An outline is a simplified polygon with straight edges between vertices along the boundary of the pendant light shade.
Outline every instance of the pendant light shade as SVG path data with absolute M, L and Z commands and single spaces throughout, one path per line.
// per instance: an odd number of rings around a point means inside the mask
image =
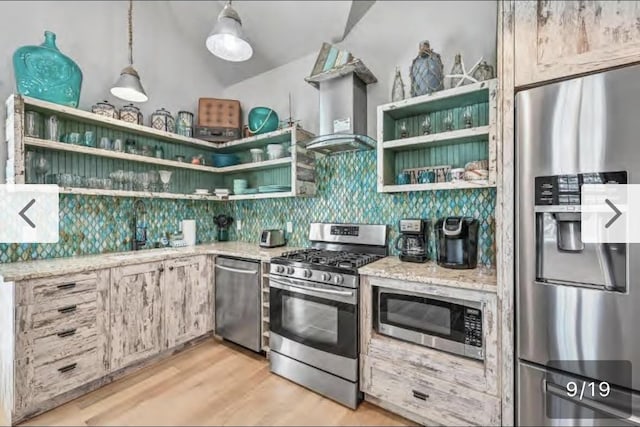
M 131 102 L 139 103 L 148 101 L 148 97 L 143 87 L 138 73 L 133 67 L 133 26 L 132 15 L 133 1 L 131 0 L 129 2 L 128 24 L 129 48 L 129 65 L 122 70 L 117 81 L 110 90 L 112 95 L 120 99 Z
M 147 102 L 148 97 L 141 83 L 137 72 L 133 67 L 129 66 L 122 70 L 119 78 L 110 91 L 112 95 L 120 99 L 131 102 L 138 103 Z
M 218 21 L 206 40 L 206 45 L 209 51 L 215 55 L 225 60 L 233 62 L 239 62 L 248 60 L 253 55 L 253 50 L 244 34 L 240 17 L 228 1 L 218 16 Z

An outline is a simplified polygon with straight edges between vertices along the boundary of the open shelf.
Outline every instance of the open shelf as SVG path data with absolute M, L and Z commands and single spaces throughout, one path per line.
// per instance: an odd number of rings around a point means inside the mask
M 119 190 L 97 189 L 88 188 L 60 187 L 59 192 L 63 194 L 89 195 L 100 196 L 130 197 L 141 198 L 179 199 L 192 200 L 208 200 L 215 201 L 220 200 L 217 196 L 209 195 L 183 194 L 178 193 L 160 192 L 151 192 L 137 191 Z
M 495 187 L 495 184 L 491 184 L 486 180 L 476 180 L 472 181 L 459 181 L 435 183 L 418 184 L 396 185 L 386 185 L 382 186 L 381 192 L 398 192 L 421 191 L 449 190 L 464 189 L 471 189 L 480 188 Z
M 489 126 L 482 126 L 472 128 L 455 130 L 433 134 L 419 136 L 388 141 L 382 144 L 384 149 L 389 149 L 393 150 L 415 148 L 415 149 L 422 148 L 446 145 L 460 144 L 484 138 L 488 138 L 489 132 Z

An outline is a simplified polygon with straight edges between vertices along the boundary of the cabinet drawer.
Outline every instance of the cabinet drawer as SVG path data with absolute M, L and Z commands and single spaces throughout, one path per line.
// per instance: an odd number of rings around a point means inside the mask
M 500 425 L 500 401 L 495 397 L 472 390 L 466 387 L 456 385 L 410 370 L 399 372 L 386 362 L 382 362 L 365 356 L 363 360 L 363 391 L 377 398 L 393 404 L 416 415 L 417 421 L 424 422 L 433 422 L 445 425 Z
M 93 294 L 95 299 L 97 284 L 97 276 L 96 272 L 91 272 L 74 275 L 53 277 L 22 282 L 17 283 L 17 293 L 16 300 L 18 305 L 46 305 L 58 299 L 89 294 Z
M 83 385 L 102 376 L 103 372 L 100 365 L 100 357 L 97 349 L 93 348 L 59 360 L 42 364 L 33 368 L 33 379 L 30 386 L 25 387 L 21 394 L 22 402 L 26 406 L 30 406 L 49 399 Z
M 54 303 L 45 306 L 41 305 L 37 306 L 32 305 L 17 307 L 17 331 L 20 333 L 34 332 L 38 336 L 47 335 L 71 327 L 76 327 L 85 324 L 94 322 L 97 315 L 97 300 L 84 301 L 77 296 L 59 299 Z
M 52 334 L 36 337 L 30 340 L 34 349 L 29 353 L 33 354 L 34 362 L 35 366 L 41 366 L 57 360 L 61 360 L 75 354 L 90 350 L 97 347 L 98 338 L 96 325 L 94 320 L 93 324 L 81 326 L 70 326 Z

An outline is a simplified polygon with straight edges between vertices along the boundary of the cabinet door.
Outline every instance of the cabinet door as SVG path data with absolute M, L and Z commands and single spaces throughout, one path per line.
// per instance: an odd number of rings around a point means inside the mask
M 110 298 L 111 322 L 111 371 L 116 370 L 156 354 L 163 350 L 164 325 L 163 318 L 163 263 L 148 263 L 117 268 L 113 269 L 112 274 Z
M 528 0 L 514 2 L 515 12 L 515 86 L 529 85 L 539 82 L 595 71 L 614 66 L 640 61 L 640 2 L 630 1 L 583 1 Z
M 166 273 L 165 281 L 166 285 L 166 309 L 165 314 L 167 347 L 171 348 L 204 334 L 212 329 L 213 310 L 212 297 L 213 284 L 211 280 L 210 268 L 206 256 L 198 256 L 189 258 L 172 260 L 165 263 Z

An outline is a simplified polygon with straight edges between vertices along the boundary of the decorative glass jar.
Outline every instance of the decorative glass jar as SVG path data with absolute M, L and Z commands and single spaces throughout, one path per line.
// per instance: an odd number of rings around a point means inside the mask
M 45 40 L 40 46 L 23 46 L 16 50 L 13 56 L 13 61 L 17 90 L 19 94 L 63 105 L 74 107 L 78 106 L 82 81 L 82 72 L 74 61 L 60 52 L 56 45 L 56 36 L 53 32 L 45 31 Z
M 455 55 L 454 64 L 450 72 L 450 75 L 455 75 L 459 76 L 464 75 L 464 71 L 462 65 L 462 61 L 461 54 L 459 53 Z M 456 88 L 460 82 L 460 85 L 464 85 L 468 83 L 463 77 L 450 77 L 450 88 Z
M 115 106 L 111 104 L 106 100 L 99 102 L 92 106 L 92 112 L 99 115 L 115 119 L 119 119 L 119 113 Z
M 193 113 L 186 111 L 179 111 L 177 116 L 176 131 L 177 134 L 187 137 L 193 137 L 193 131 L 194 117 Z
M 413 97 L 432 93 L 444 88 L 443 64 L 439 55 L 430 48 L 429 40 L 420 42 L 418 56 L 414 59 L 410 68 L 411 86 L 411 96 Z
M 395 76 L 393 83 L 391 98 L 391 102 L 396 102 L 401 101 L 405 99 L 405 92 L 404 85 L 400 71 L 398 67 L 396 67 Z
M 494 68 L 485 61 L 482 61 L 477 67 L 473 74 L 473 78 L 479 81 L 489 80 L 494 78 Z
M 151 116 L 151 120 L 150 124 L 152 128 L 159 130 L 170 132 L 175 132 L 175 120 L 171 113 L 163 108 L 159 109 L 161 110 L 156 110 Z
M 132 104 L 129 104 L 122 107 L 120 111 L 119 116 L 120 120 L 130 123 L 138 124 L 143 125 L 143 116 L 139 108 L 138 108 Z

